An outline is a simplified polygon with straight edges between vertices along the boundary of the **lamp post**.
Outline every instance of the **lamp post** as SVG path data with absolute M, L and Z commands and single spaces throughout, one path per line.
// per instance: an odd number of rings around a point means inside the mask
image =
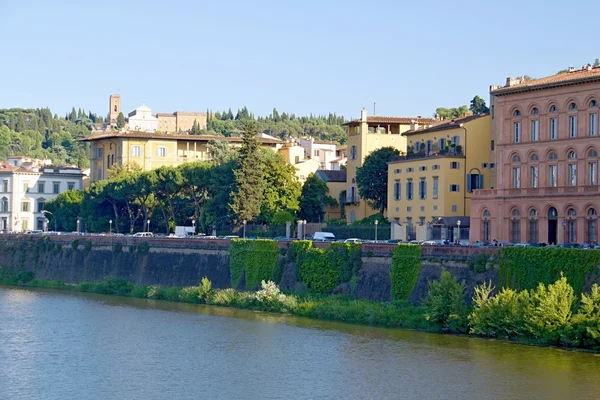
M 79 235 L 80 231 L 80 221 L 78 217 L 77 219 L 77 223 L 76 221 L 77 225 L 77 232 Z
M 305 234 L 307 221 L 305 220 L 302 221 L 303 225 L 302 232 L 303 240 L 305 240 L 305 236 L 306 236 Z
M 109 221 L 109 235 L 113 234 L 112 233 L 112 221 L 113 223 L 112 219 L 110 220 Z
M 46 232 L 48 232 L 48 226 L 49 220 L 46 218 L 45 218 Z
M 48 214 L 53 216 L 55 228 L 55 232 L 57 232 L 57 221 L 53 214 L 50 212 L 46 210 L 42 210 L 41 213 L 45 215 Z
M 245 240 L 246 236 L 246 229 L 247 221 L 245 220 L 243 220 L 243 237 Z
M 147 232 L 151 232 L 149 230 L 150 223 L 150 219 L 148 219 L 147 222 Z
M 192 219 L 193 231 L 193 237 L 196 233 L 195 228 L 195 223 L 196 223 L 195 219 Z
M 567 242 L 566 227 L 567 223 L 566 219 L 564 219 L 562 220 L 563 232 L 563 244 L 566 244 Z
M 376 220 L 374 221 L 375 227 L 375 242 L 377 243 L 378 236 L 377 233 L 378 233 L 377 230 L 379 222 L 380 221 Z
M 460 228 L 461 222 L 459 219 L 457 222 L 457 232 L 458 230 L 457 235 L 458 235 L 457 244 L 460 244 Z

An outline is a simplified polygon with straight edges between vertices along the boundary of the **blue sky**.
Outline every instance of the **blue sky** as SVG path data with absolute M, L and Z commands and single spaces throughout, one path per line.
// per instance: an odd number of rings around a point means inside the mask
M 356 118 L 364 106 L 371 112 L 375 101 L 378 115 L 432 115 L 437 106 L 451 107 L 467 103 L 476 94 L 488 99 L 489 84 L 502 84 L 508 76 L 528 75 L 541 78 L 569 66 L 580 67 L 600 56 L 597 33 L 600 2 L 585 2 L 583 12 L 572 12 L 563 2 L 534 0 L 522 1 L 362 1 L 242 1 L 214 2 L 186 0 L 155 1 L 105 0 L 72 1 L 22 0 L 0 0 L 0 36 L 2 40 L 0 107 L 47 107 L 62 114 L 75 105 L 104 115 L 108 110 L 108 95 L 119 92 L 126 112 L 145 102 L 155 112 L 219 110 L 246 106 L 257 115 L 269 114 L 273 108 L 298 114 L 334 112 Z

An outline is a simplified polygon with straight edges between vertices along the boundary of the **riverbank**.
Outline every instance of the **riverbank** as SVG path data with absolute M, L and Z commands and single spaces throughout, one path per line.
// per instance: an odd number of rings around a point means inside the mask
M 422 306 L 416 306 L 404 301 L 380 302 L 364 299 L 356 299 L 345 296 L 330 296 L 301 293 L 297 294 L 283 294 L 273 282 L 263 282 L 260 290 L 254 292 L 231 289 L 213 289 L 210 281 L 204 278 L 199 286 L 189 287 L 168 287 L 136 285 L 123 280 L 113 279 L 98 283 L 88 282 L 69 284 L 59 281 L 36 280 L 31 272 L 15 272 L 0 269 L 0 285 L 56 289 L 76 292 L 91 293 L 196 304 L 202 304 L 285 314 L 321 320 L 363 325 L 417 330 L 427 332 L 466 334 L 476 337 L 488 337 L 524 344 L 561 347 L 600 352 L 600 317 L 600 292 L 593 292 L 582 308 L 586 315 L 580 309 L 577 314 L 569 315 L 569 324 L 561 329 L 555 329 L 559 322 L 553 315 L 548 317 L 549 321 L 540 320 L 537 327 L 529 327 L 532 333 L 536 328 L 544 335 L 528 336 L 522 329 L 523 321 L 519 321 L 518 310 L 506 310 L 512 300 L 524 304 L 522 297 L 525 292 L 515 293 L 515 298 L 506 301 L 507 293 L 503 291 L 494 297 L 478 295 L 473 308 L 452 304 L 452 292 L 458 283 L 446 273 L 440 282 L 432 284 L 432 294 Z M 566 293 L 558 293 L 566 283 L 565 279 L 548 287 L 548 293 L 559 294 L 562 300 Z M 496 331 L 481 329 L 493 325 Z M 501 324 L 496 323 L 493 317 L 503 319 Z M 539 304 L 543 307 L 555 307 L 550 304 Z M 494 307 L 504 309 L 504 314 L 500 313 Z M 537 296 L 533 290 L 530 296 Z M 488 301 L 496 304 L 482 304 Z M 526 323 L 534 321 L 531 317 Z

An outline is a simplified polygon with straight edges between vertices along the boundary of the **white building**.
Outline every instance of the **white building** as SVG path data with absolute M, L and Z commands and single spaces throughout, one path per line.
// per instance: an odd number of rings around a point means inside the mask
M 326 170 L 333 170 L 332 162 L 336 159 L 336 143 L 334 142 L 316 140 L 313 138 L 298 138 L 297 142 L 305 151 L 305 158 L 316 160 L 320 163 L 320 168 Z
M 128 126 L 130 131 L 136 131 L 147 132 L 152 133 L 158 131 L 158 118 L 153 115 L 151 110 L 148 106 L 143 105 L 128 114 Z
M 41 211 L 45 209 L 45 204 L 65 191 L 75 189 L 81 190 L 83 175 L 81 169 L 70 167 L 47 167 L 27 169 L 22 167 L 17 167 L 6 164 L 0 162 L 0 232 L 25 232 L 31 230 L 47 230 L 46 217 Z

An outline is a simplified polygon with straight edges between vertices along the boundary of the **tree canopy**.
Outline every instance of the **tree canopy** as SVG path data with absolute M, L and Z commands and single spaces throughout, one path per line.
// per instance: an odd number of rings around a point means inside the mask
M 399 151 L 392 147 L 383 147 L 372 152 L 366 157 L 362 167 L 357 168 L 356 180 L 359 194 L 363 199 L 367 200 L 372 207 L 378 209 L 382 215 L 388 204 L 387 193 L 388 171 L 388 163 L 394 157 L 400 155 Z
M 319 178 L 314 174 L 310 174 L 304 184 L 302 188 L 300 199 L 300 205 L 299 218 L 302 220 L 306 220 L 309 222 L 323 222 L 325 211 L 325 206 L 331 204 L 337 204 L 336 200 L 328 196 L 329 189 L 324 181 Z
M 489 112 L 489 109 L 486 105 L 486 101 L 477 95 L 471 100 L 469 109 L 474 115 L 478 115 L 485 114 Z

